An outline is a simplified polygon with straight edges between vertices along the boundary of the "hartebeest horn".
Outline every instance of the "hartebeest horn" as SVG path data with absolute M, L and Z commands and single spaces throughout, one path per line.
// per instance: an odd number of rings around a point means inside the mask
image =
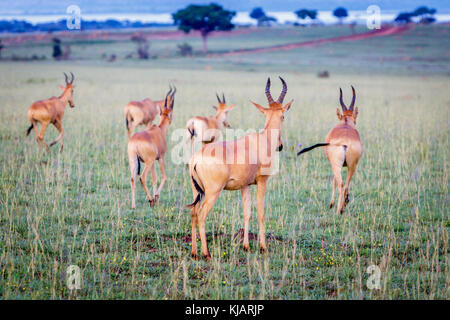
M 74 76 L 72 72 L 70 72 L 72 78 L 70 82 L 70 84 L 72 84 L 74 80 Z
M 343 100 L 343 95 L 341 87 L 340 89 L 340 103 L 343 111 L 347 111 L 347 108 Z
M 225 97 L 223 92 L 222 98 L 223 96 L 222 102 L 223 100 L 224 105 L 226 102 Z
M 277 103 L 282 104 L 285 96 L 287 92 L 287 87 L 286 83 L 283 78 L 279 77 L 283 85 L 283 88 L 281 93 L 277 101 Z
M 171 95 L 172 101 L 174 98 L 174 94 L 175 94 L 177 90 L 175 86 L 172 88 L 174 88 L 173 93 L 172 91 Z
M 352 112 L 354 107 L 356 96 L 355 90 L 353 86 L 351 86 L 352 90 L 353 96 L 351 103 L 351 106 L 350 104 L 349 108 Z
M 265 92 L 266 95 L 270 106 L 271 105 L 274 103 L 274 101 L 271 95 L 270 90 L 271 83 L 270 80 L 270 76 L 267 81 Z
M 68 77 L 66 73 L 64 71 L 63 73 L 65 77 L 65 81 L 66 85 L 69 84 L 68 79 Z
M 216 96 L 219 103 L 223 103 L 222 102 L 217 92 L 216 95 Z

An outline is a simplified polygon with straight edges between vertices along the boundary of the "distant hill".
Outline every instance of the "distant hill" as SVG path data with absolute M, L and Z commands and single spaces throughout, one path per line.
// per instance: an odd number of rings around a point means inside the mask
M 410 10 L 422 5 L 435 8 L 440 12 L 445 11 L 450 11 L 450 1 L 432 0 L 322 0 L 304 0 L 300 1 L 296 0 L 251 0 L 247 1 L 237 0 L 218 0 L 214 1 L 190 0 L 134 0 L 130 1 L 116 0 L 16 0 L 12 1 L 0 1 L 0 15 L 14 15 L 63 14 L 68 6 L 75 4 L 79 6 L 83 13 L 170 13 L 191 3 L 202 4 L 213 2 L 218 3 L 229 9 L 237 11 L 249 11 L 253 8 L 258 6 L 262 7 L 267 11 L 293 11 L 301 8 L 311 8 L 321 10 L 332 10 L 339 6 L 343 6 L 351 10 L 364 10 L 370 5 L 376 4 L 383 10 Z

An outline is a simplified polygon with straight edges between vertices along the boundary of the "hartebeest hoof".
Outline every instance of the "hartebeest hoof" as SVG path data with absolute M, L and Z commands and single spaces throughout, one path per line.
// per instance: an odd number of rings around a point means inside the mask
M 155 195 L 154 198 L 154 202 L 156 203 L 159 199 L 159 195 Z
M 349 194 L 347 194 L 344 203 L 345 201 L 345 204 L 346 206 L 349 202 Z
M 191 258 L 195 260 L 199 260 L 199 257 L 197 253 L 191 253 Z
M 329 208 L 329 209 L 333 208 L 334 204 L 335 203 L 330 203 Z
M 250 245 L 244 245 L 243 248 L 243 250 L 247 252 L 250 251 L 249 246 Z
M 203 255 L 203 257 L 206 261 L 210 261 L 211 259 L 211 255 L 208 253 L 207 255 Z
M 266 254 L 268 251 L 269 250 L 265 247 L 260 247 L 260 249 L 259 250 L 261 254 Z
M 150 207 L 153 207 L 156 203 L 155 199 L 151 199 L 153 200 L 149 200 L 149 203 Z

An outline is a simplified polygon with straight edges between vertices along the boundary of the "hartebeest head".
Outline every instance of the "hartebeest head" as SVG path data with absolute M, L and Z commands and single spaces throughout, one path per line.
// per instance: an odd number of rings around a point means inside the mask
M 161 109 L 160 115 L 161 117 L 161 123 L 165 117 L 169 120 L 169 125 L 171 122 L 174 103 L 174 95 L 176 92 L 176 88 L 172 89 L 171 85 L 169 91 L 166 95 L 164 102 L 164 106 Z
M 358 107 L 354 108 L 356 96 L 355 90 L 353 86 L 351 86 L 353 94 L 352 100 L 350 105 L 348 108 L 345 104 L 343 100 L 343 95 L 341 87 L 340 90 L 340 103 L 343 111 L 342 115 L 338 107 L 337 110 L 337 116 L 340 121 L 346 121 L 349 119 L 355 124 L 356 124 L 356 120 L 358 113 Z
M 68 77 L 68 76 L 64 71 L 65 81 L 66 86 L 60 86 L 63 91 L 64 91 L 63 94 L 66 98 L 70 106 L 70 107 L 74 108 L 73 95 L 73 90 L 75 87 L 75 85 L 73 85 L 74 77 L 73 73 L 71 72 L 70 71 L 71 76 L 71 80 L 69 82 Z
M 226 100 L 224 94 L 222 94 L 222 100 L 216 92 L 216 96 L 218 101 L 218 106 L 213 106 L 217 113 L 216 114 L 216 119 L 226 127 L 231 129 L 231 127 L 227 120 L 228 112 L 229 111 L 234 108 L 234 104 L 228 105 L 226 104 Z
M 269 104 L 269 108 L 265 108 L 258 104 L 252 101 L 251 102 L 257 109 L 265 115 L 266 119 L 265 128 L 268 129 L 277 130 L 278 136 L 278 144 L 277 151 L 281 151 L 283 147 L 282 139 L 281 134 L 281 126 L 284 119 L 284 113 L 290 109 L 293 99 L 285 105 L 283 106 L 283 101 L 285 96 L 287 92 L 287 86 L 285 81 L 280 77 L 279 77 L 283 85 L 283 88 L 279 97 L 275 102 L 271 96 L 270 89 L 271 83 L 269 78 L 268 78 L 265 91 Z

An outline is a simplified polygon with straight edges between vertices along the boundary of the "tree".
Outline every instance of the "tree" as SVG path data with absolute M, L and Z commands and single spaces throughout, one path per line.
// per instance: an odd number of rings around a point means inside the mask
M 55 37 L 55 38 L 52 39 L 53 43 L 53 53 L 52 55 L 54 59 L 59 60 L 61 59 L 62 54 L 61 45 L 61 41 L 60 39 Z
M 348 13 L 346 9 L 342 7 L 338 7 L 333 11 L 333 15 L 337 18 L 339 19 L 340 24 L 342 24 L 342 20 L 348 16 Z
M 188 34 L 192 29 L 200 31 L 203 41 L 203 52 L 207 53 L 207 47 L 206 43 L 208 34 L 213 31 L 228 31 L 234 28 L 234 24 L 231 23 L 232 18 L 235 16 L 236 12 L 232 11 L 224 10 L 222 6 L 214 3 L 207 5 L 190 5 L 184 9 L 179 10 L 171 16 L 173 17 L 174 23 L 178 28 Z
M 317 10 L 301 9 L 294 12 L 297 16 L 298 18 L 303 20 L 309 17 L 311 20 L 315 20 L 317 17 Z
M 259 21 L 259 19 L 266 16 L 265 12 L 264 11 L 261 7 L 256 7 L 258 8 L 255 8 L 251 11 L 250 16 L 251 18 Z
M 137 44 L 137 53 L 139 58 L 142 59 L 149 59 L 149 44 L 147 40 L 143 35 L 139 34 L 131 37 L 131 40 Z
M 3 48 L 4 50 L 4 44 L 3 46 L 2 41 L 0 38 L 0 58 L 1 60 L 1 55 Z
M 394 21 L 398 23 L 402 23 L 406 24 L 411 22 L 412 14 L 408 12 L 401 12 L 403 13 L 399 13 L 397 17 L 396 17 Z
M 436 13 L 436 9 L 433 8 L 429 8 L 425 6 L 420 6 L 422 7 L 419 7 L 411 13 L 411 16 L 414 17 L 420 17 L 419 23 L 431 23 L 435 21 L 435 18 L 432 16 Z

